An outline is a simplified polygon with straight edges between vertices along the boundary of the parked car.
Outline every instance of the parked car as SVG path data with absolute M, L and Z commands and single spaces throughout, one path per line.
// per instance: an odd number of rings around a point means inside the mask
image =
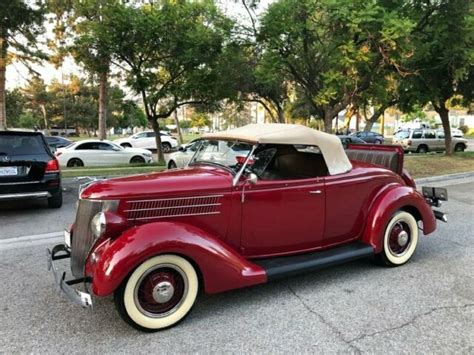
M 55 150 L 59 148 L 63 148 L 68 146 L 72 144 L 73 142 L 67 139 L 60 136 L 45 136 L 47 142 L 51 150 Z
M 85 307 L 92 306 L 92 294 L 72 287 L 79 283 L 91 284 L 86 289 L 99 298 L 113 294 L 118 313 L 127 323 L 140 330 L 155 331 L 175 325 L 188 314 L 196 300 L 199 289 L 211 294 L 263 283 L 355 259 L 374 256 L 379 262 L 389 266 L 400 266 L 409 261 L 415 251 L 421 233 L 428 235 L 436 229 L 436 218 L 446 221 L 445 214 L 430 207 L 448 196 L 445 189 L 423 188 L 424 196 L 417 191 L 414 181 L 403 168 L 403 150 L 398 146 L 361 145 L 345 151 L 338 137 L 298 125 L 254 124 L 232 130 L 204 135 L 197 151 L 187 168 L 94 182 L 82 189 L 74 225 L 65 234 L 65 243 L 56 245 L 49 253 L 48 262 L 58 286 L 70 300 Z M 220 150 L 210 157 L 209 151 L 221 145 L 238 148 L 241 152 L 247 152 L 242 159 L 227 159 L 229 150 Z M 66 280 L 57 267 L 56 259 L 70 258 L 73 279 Z
M 348 144 L 365 144 L 367 143 L 363 140 L 355 136 L 347 135 L 338 135 L 337 137 L 340 139 L 342 144 L 345 150 L 347 148 Z
M 380 144 L 384 143 L 384 138 L 381 134 L 374 132 L 371 131 L 367 132 L 363 131 L 359 131 L 352 134 L 354 136 L 361 139 L 362 140 L 367 143 Z
M 148 163 L 152 162 L 152 153 L 146 149 L 136 148 L 124 148 L 110 141 L 90 140 L 83 140 L 75 143 L 65 148 L 57 149 L 56 156 L 61 166 L 73 167 L 92 166 L 103 166 L 125 164 L 129 164 Z
M 125 138 L 118 139 L 113 142 L 120 145 L 123 147 L 127 147 L 142 148 L 150 150 L 157 150 L 156 144 L 155 135 L 154 131 L 143 131 L 135 134 L 129 137 Z M 161 131 L 161 136 L 162 146 L 163 152 L 168 153 L 173 149 L 178 147 L 178 142 L 176 138 L 172 136 L 167 132 Z
M 43 135 L 38 132 L 4 131 L 0 131 L 0 201 L 26 199 L 47 199 L 49 208 L 59 208 L 62 204 L 62 193 L 60 173 L 60 168 L 57 160 L 51 152 Z
M 445 141 L 444 132 L 430 129 L 415 129 L 413 130 L 404 130 L 397 132 L 394 136 L 392 143 L 401 145 L 405 151 L 411 152 L 424 153 L 431 151 L 445 151 Z M 467 140 L 462 138 L 452 137 L 452 145 L 455 152 L 464 151 L 467 147 Z

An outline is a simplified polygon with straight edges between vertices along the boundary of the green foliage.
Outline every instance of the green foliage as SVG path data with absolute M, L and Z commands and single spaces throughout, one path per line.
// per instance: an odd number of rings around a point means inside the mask
M 7 122 L 9 127 L 19 127 L 19 120 L 21 115 L 23 114 L 26 102 L 26 99 L 19 88 L 15 88 L 14 90 L 8 91 L 6 93 L 6 112 Z
M 469 131 L 469 127 L 466 125 L 460 125 L 459 127 L 459 131 L 460 130 L 464 133 L 462 134 L 467 134 Z
M 191 128 L 192 127 L 200 128 L 209 127 L 212 123 L 209 117 L 204 113 L 199 112 L 195 112 L 191 117 L 190 124 Z

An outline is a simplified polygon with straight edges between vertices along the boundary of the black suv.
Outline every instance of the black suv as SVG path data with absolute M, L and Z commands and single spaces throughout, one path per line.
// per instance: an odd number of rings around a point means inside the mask
M 0 131 L 0 201 L 11 200 L 24 199 L 47 198 L 49 208 L 59 208 L 62 204 L 62 193 L 59 163 L 50 150 L 44 136 L 40 133 L 36 132 L 4 131 Z

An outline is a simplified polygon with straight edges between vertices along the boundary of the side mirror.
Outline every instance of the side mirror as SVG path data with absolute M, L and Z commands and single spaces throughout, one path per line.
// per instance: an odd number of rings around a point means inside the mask
M 250 173 L 247 179 L 247 181 L 251 184 L 256 184 L 258 180 L 258 178 L 256 174 L 254 173 Z

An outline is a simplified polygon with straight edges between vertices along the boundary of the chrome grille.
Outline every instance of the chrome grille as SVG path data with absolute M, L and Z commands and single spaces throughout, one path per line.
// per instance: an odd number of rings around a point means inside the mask
M 196 196 L 164 199 L 142 200 L 137 200 L 127 201 L 127 206 L 124 211 L 127 219 L 132 221 L 137 220 L 148 220 L 165 218 L 191 216 L 218 214 L 219 212 L 218 207 L 222 204 L 219 202 L 222 195 L 210 195 L 206 196 Z
M 71 244 L 71 268 L 72 272 L 75 277 L 83 277 L 84 266 L 90 250 L 95 240 L 95 238 L 90 229 L 90 222 L 94 215 L 101 211 L 103 206 L 103 201 L 97 201 L 84 199 L 79 201 L 74 227 Z

